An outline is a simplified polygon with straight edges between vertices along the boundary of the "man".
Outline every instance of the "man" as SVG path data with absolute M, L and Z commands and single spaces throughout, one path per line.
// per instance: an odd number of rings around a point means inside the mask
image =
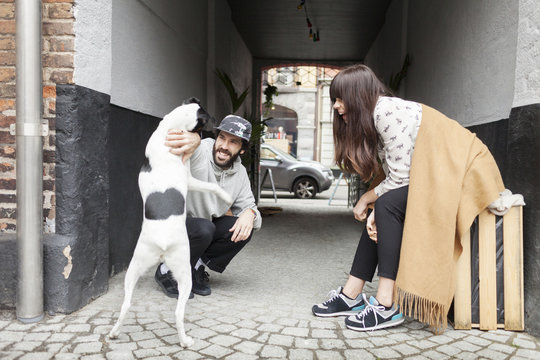
M 201 140 L 198 134 L 173 130 L 169 131 L 165 144 L 170 147 L 172 153 L 183 156 L 184 163 L 190 158 L 190 168 L 192 176 L 201 180 L 218 184 L 232 196 L 234 202 L 230 207 L 212 194 L 192 191 L 188 193 L 186 208 L 187 213 L 186 226 L 190 244 L 192 275 L 192 293 L 205 296 L 211 294 L 211 290 L 207 283 L 209 279 L 204 267 L 222 273 L 231 260 L 251 239 L 253 231 L 261 227 L 262 219 L 255 202 L 247 172 L 239 157 L 248 149 L 251 133 L 251 124 L 241 117 L 234 115 L 227 115 L 216 129 L 218 133 L 216 140 L 209 138 Z M 159 265 L 154 278 L 169 297 L 178 297 L 177 283 L 164 263 Z

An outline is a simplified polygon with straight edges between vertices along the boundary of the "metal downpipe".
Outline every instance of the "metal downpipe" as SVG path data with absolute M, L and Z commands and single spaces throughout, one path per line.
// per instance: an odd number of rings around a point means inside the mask
M 14 131 L 16 135 L 16 172 L 17 194 L 17 239 L 18 261 L 18 279 L 16 313 L 19 320 L 26 323 L 39 321 L 44 317 L 43 284 L 43 226 L 42 222 L 43 184 L 42 180 L 43 168 L 42 138 L 43 132 L 41 117 L 42 96 L 41 47 L 41 1 L 29 0 L 15 0 L 16 26 L 16 122 Z

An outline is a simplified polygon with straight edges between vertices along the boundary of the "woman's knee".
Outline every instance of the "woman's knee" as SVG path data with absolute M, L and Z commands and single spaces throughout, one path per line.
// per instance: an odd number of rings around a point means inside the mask
M 404 214 L 406 209 L 407 198 L 408 192 L 408 186 L 400 188 L 391 190 L 387 192 L 381 196 L 377 199 L 374 205 L 376 215 L 381 214 Z

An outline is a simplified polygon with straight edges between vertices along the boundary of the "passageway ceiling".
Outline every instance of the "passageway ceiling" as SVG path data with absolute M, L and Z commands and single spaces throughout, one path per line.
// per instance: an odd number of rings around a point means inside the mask
M 314 42 L 309 36 L 305 10 L 296 8 L 302 0 L 228 0 L 234 23 L 254 58 L 272 60 L 276 62 L 298 61 L 307 62 L 357 62 L 363 60 L 385 20 L 385 13 L 391 0 L 306 0 L 307 14 L 312 24 L 313 31 L 319 30 L 320 41 Z

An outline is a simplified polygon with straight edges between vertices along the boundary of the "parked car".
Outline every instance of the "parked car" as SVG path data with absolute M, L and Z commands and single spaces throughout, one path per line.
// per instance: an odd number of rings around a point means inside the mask
M 268 144 L 261 144 L 260 168 L 260 175 L 262 183 L 261 188 L 265 190 L 272 190 L 270 173 L 266 170 L 271 170 L 272 177 L 274 184 L 276 190 L 284 190 L 294 193 L 294 197 L 305 199 L 315 197 L 316 194 L 329 189 L 334 179 L 332 171 L 318 162 L 299 160 L 291 155 L 280 150 Z

